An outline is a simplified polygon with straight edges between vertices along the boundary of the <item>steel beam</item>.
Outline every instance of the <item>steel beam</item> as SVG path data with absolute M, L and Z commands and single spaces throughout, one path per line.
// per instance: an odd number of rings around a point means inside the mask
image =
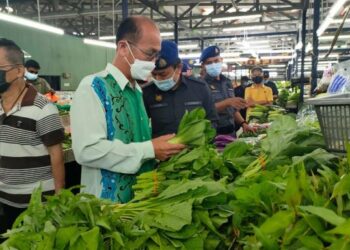
M 217 39 L 236 38 L 243 38 L 247 36 L 243 34 L 241 35 L 231 35 L 213 36 L 194 37 L 188 38 L 179 38 L 179 41 L 200 40 L 202 39 L 204 40 Z M 297 31 L 284 31 L 282 32 L 273 32 L 259 33 L 255 33 L 249 34 L 249 37 L 260 37 L 273 36 L 292 35 L 297 35 Z
M 236 13 L 229 14 L 221 13 L 214 15 L 209 15 L 205 17 L 202 15 L 196 15 L 179 17 L 179 21 L 191 20 L 196 19 L 200 19 L 212 17 L 222 18 L 223 17 L 241 16 L 255 14 L 282 12 L 289 11 L 297 9 L 302 9 L 302 5 L 298 7 L 293 7 L 277 8 L 273 10 L 262 11 L 258 12 L 246 12 L 238 14 Z M 92 16 L 97 15 L 97 9 L 85 9 L 87 10 L 75 11 L 54 12 L 46 13 L 42 13 L 41 18 L 43 20 L 67 18 L 74 18 L 80 16 Z M 155 22 L 174 21 L 174 17 L 169 13 L 165 12 L 161 12 L 159 9 L 159 5 L 156 5 L 145 0 L 139 0 L 146 4 L 139 8 L 144 8 L 145 6 L 149 7 L 160 14 L 162 16 L 166 19 L 155 19 Z M 99 14 L 104 15 L 113 14 L 113 11 L 111 7 L 106 7 L 104 8 L 100 8 Z M 32 18 L 36 18 L 36 13 L 32 15 L 26 15 L 23 17 Z M 121 14 L 121 10 L 115 10 L 114 14 Z M 264 4 L 265 6 L 269 6 L 265 3 Z M 132 8 L 132 5 L 129 7 Z
M 128 17 L 128 0 L 122 0 L 122 18 L 125 19 Z
M 207 19 L 210 18 L 215 17 L 218 15 L 215 13 L 210 15 L 209 15 L 203 18 L 198 22 L 196 24 L 193 28 L 195 29 Z M 223 11 L 220 12 L 220 14 L 225 13 L 227 13 L 225 12 L 233 6 L 226 6 Z M 193 17 L 195 16 L 191 16 L 191 20 L 193 20 Z
M 307 0 L 305 0 L 304 5 L 305 3 L 304 8 L 302 12 L 302 25 L 301 40 L 302 44 L 301 57 L 301 63 L 300 86 L 300 99 L 299 99 L 301 103 L 303 102 L 304 94 L 304 72 L 305 54 L 305 49 L 306 35 L 307 29 L 306 31 L 307 13 L 307 8 L 309 1 Z
M 313 20 L 313 53 L 312 58 L 311 85 L 311 93 L 313 93 L 317 86 L 317 80 L 318 76 L 317 72 L 318 58 L 319 53 L 318 48 L 319 41 L 318 38 L 317 31 L 319 27 L 320 19 L 320 1 L 314 1 L 313 12 L 314 13 Z

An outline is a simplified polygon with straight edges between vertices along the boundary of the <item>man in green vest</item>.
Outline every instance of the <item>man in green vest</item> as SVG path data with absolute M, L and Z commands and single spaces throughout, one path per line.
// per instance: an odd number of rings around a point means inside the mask
M 159 29 L 150 18 L 139 16 L 134 16 L 124 19 L 117 30 L 116 40 L 117 46 L 116 55 L 112 63 L 107 65 L 106 69 L 96 74 L 85 77 L 81 82 L 75 94 L 71 110 L 71 124 L 74 155 L 78 163 L 82 165 L 81 183 L 84 187 L 83 192 L 91 193 L 101 198 L 108 199 L 120 203 L 129 202 L 133 196 L 132 186 L 135 182 L 136 174 L 154 169 L 155 159 L 165 160 L 184 149 L 184 145 L 175 145 L 167 142 L 175 135 L 166 135 L 152 140 L 149 122 L 142 99 L 142 92 L 136 80 L 146 81 L 155 66 L 155 61 L 161 48 L 161 41 Z

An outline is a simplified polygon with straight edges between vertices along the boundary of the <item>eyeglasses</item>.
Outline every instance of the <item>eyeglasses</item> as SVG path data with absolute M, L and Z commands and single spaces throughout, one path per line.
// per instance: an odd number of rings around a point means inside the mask
M 6 64 L 4 65 L 0 65 L 0 68 L 9 67 L 9 66 L 13 66 L 11 69 L 15 67 L 15 66 L 22 65 L 24 64 Z
M 128 43 L 137 49 L 144 54 L 147 58 L 149 60 L 157 59 L 159 56 L 160 55 L 159 51 L 153 52 L 149 52 L 145 51 L 137 46 L 136 44 L 132 42 L 127 40 Z

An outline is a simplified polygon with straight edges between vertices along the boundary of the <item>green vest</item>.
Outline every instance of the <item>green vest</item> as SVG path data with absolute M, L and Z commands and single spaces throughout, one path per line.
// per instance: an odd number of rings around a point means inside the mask
M 133 142 L 142 142 L 151 140 L 151 130 L 149 124 L 149 120 L 144 105 L 142 93 L 136 89 L 133 89 L 128 85 L 126 85 L 123 91 L 114 78 L 110 74 L 103 78 L 96 77 L 94 80 L 94 87 L 104 106 L 106 112 L 107 132 L 107 139 L 112 140 L 117 139 L 126 144 Z M 112 172 L 104 169 L 101 170 L 102 178 L 102 189 L 101 198 L 110 199 L 113 201 L 120 203 L 125 203 L 129 201 L 133 198 L 133 193 L 132 186 L 136 181 L 136 176 L 137 175 L 143 172 L 153 170 L 155 165 L 155 160 L 149 160 L 143 163 L 138 173 L 135 175 L 131 174 L 125 174 Z

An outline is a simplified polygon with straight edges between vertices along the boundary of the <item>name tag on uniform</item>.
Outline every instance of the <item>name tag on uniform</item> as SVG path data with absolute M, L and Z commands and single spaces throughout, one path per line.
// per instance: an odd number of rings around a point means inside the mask
M 187 106 L 201 106 L 202 104 L 202 102 L 200 101 L 194 101 L 190 102 L 185 102 L 184 104 Z
M 167 107 L 168 105 L 168 103 L 160 103 L 156 104 L 150 105 L 150 108 L 154 109 L 157 108 Z
M 213 90 L 210 92 L 215 93 L 220 93 L 220 91 L 218 90 Z

